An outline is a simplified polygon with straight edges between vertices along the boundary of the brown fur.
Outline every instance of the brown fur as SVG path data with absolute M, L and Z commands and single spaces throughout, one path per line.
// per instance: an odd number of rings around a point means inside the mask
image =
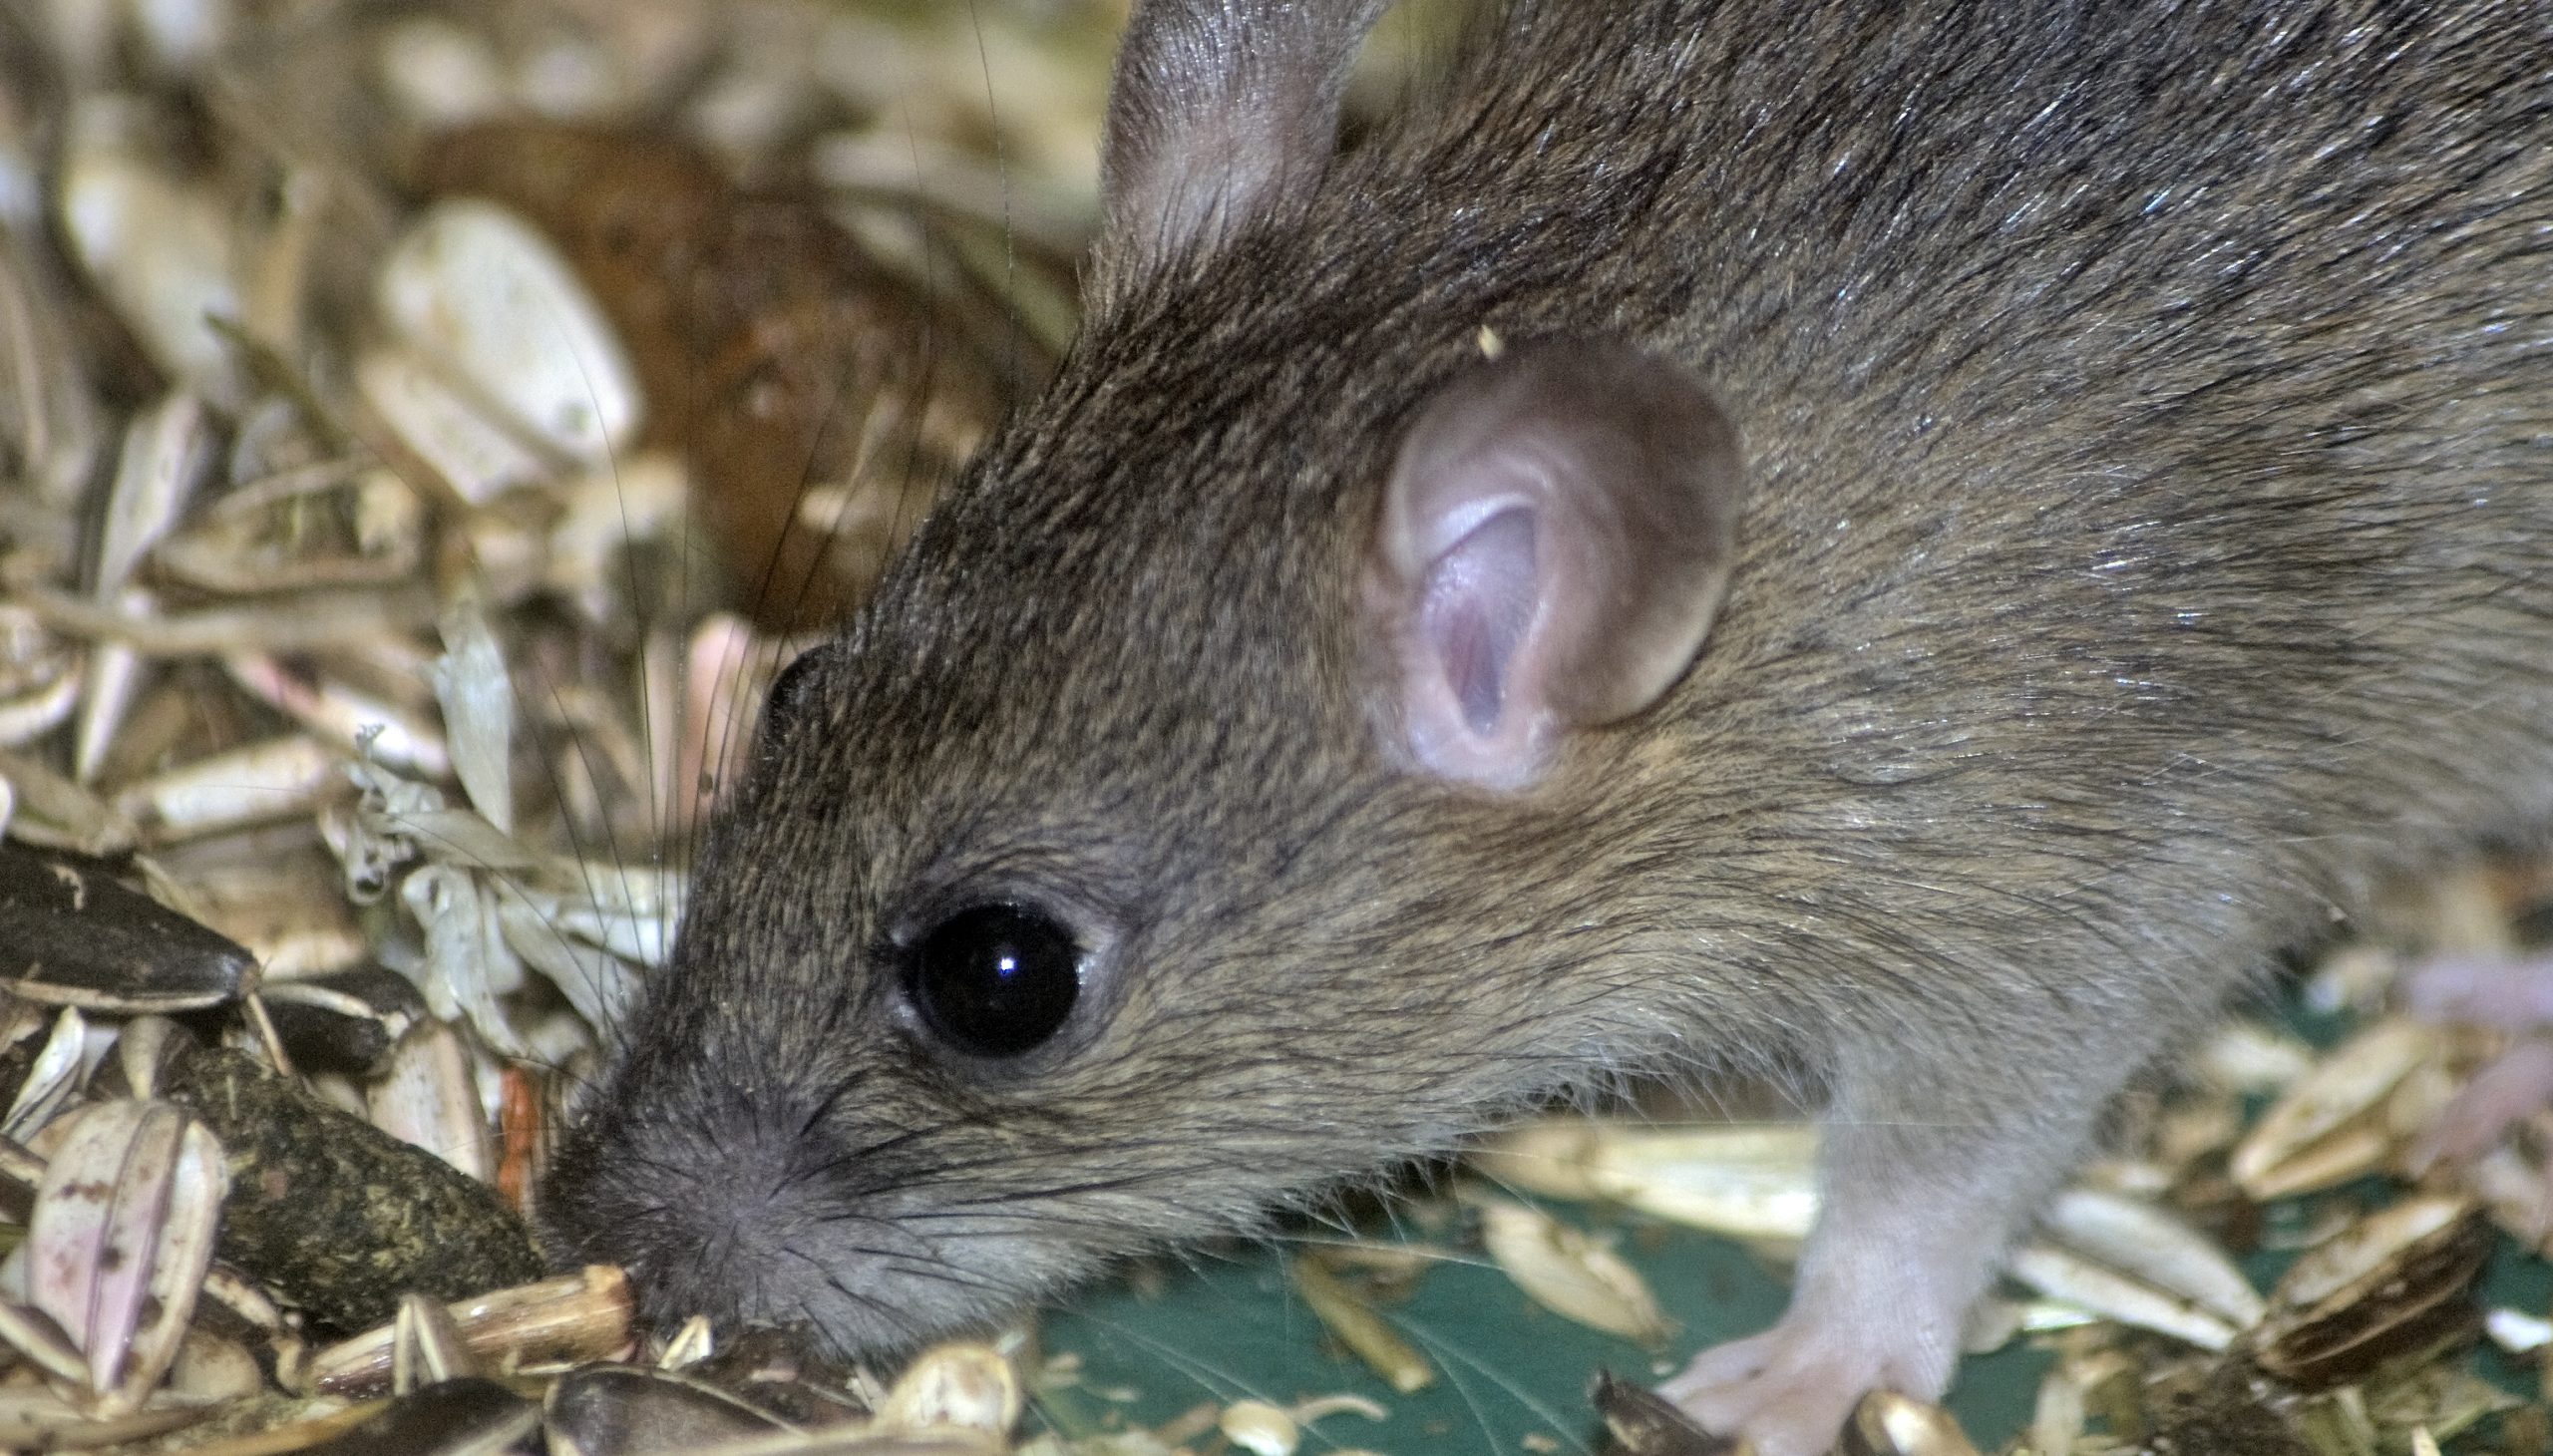
M 1046 398 L 1000 436 L 766 729 L 752 782 L 708 846 L 680 948 L 549 1193 L 555 1251 L 632 1264 L 655 1311 L 812 1319 L 850 1347 L 909 1341 L 1048 1293 L 1106 1257 L 1251 1224 L 1270 1207 L 1456 1141 L 1531 1099 L 1628 1069 L 1736 1064 L 1801 1071 L 1865 1138 L 1833 1165 L 1986 1180 L 1984 1217 L 2011 1223 L 2063 1172 L 2107 1096 L 2267 960 L 2403 859 L 2544 826 L 2553 785 L 2553 6 L 2526 0 L 2437 3 L 1559 0 L 1519 10 L 1448 94 L 1223 243 L 1117 280 Z M 1354 591 L 1398 430 L 1488 324 L 1507 337 L 1627 337 L 1698 368 L 1742 432 L 1750 480 L 1731 593 L 1695 667 L 1661 708 L 1570 739 L 1550 780 L 1518 797 L 1452 787 L 1395 770 L 1372 741 L 1373 643 Z M 1079 1028 L 1017 1064 L 974 1067 L 930 1049 L 883 963 L 917 916 L 996 887 L 1058 904 L 1100 941 Z

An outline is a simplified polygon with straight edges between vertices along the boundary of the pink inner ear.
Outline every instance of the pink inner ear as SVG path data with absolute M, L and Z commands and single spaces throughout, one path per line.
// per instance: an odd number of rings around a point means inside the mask
M 1499 735 L 1515 658 L 1532 625 L 1538 603 L 1535 521 L 1532 511 L 1519 507 L 1498 512 L 1441 553 L 1427 569 L 1419 622 L 1423 647 L 1439 666 L 1466 728 L 1478 739 Z

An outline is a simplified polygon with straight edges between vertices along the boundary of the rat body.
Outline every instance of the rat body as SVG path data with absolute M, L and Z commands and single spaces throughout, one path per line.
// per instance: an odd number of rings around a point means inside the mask
M 748 781 L 707 842 L 679 944 L 546 1194 L 556 1253 L 629 1265 L 655 1313 L 811 1321 L 848 1349 L 911 1343 L 1048 1294 L 1112 1257 L 1223 1231 L 1467 1136 L 1542 1098 L 1630 1073 L 1767 1071 L 1825 1100 L 1824 1211 L 1779 1325 L 1701 1356 L 1669 1393 L 1772 1456 L 1820 1451 L 1863 1389 L 1942 1390 L 1963 1311 L 2124 1082 L 2395 865 L 2553 823 L 2553 17 L 2546 5 L 1635 0 L 1510 6 L 1439 102 L 1333 160 L 1335 94 L 1376 3 L 1153 0 L 1134 17 L 1111 106 L 1106 208 L 1086 330 L 1045 397 L 990 443 L 844 635 L 777 685 Z

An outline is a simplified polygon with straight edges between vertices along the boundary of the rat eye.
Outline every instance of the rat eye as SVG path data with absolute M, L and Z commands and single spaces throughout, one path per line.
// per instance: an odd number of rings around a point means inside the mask
M 1068 930 L 1048 914 L 1029 907 L 996 903 L 964 909 L 939 921 L 916 943 L 911 962 L 910 993 L 932 1030 L 961 1051 L 985 1057 L 1014 1057 L 1044 1043 L 1063 1025 L 1079 994 L 1082 952 Z

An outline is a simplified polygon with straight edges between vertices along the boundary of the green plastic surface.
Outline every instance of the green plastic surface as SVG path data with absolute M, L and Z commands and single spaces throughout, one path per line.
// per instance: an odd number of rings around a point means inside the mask
M 1345 1445 L 1401 1456 L 1447 1453 L 1530 1456 L 1593 1450 L 1600 1432 L 1585 1395 L 1599 1368 L 1645 1381 L 1664 1376 L 1702 1345 L 1761 1327 L 1777 1314 L 1787 1293 L 1780 1275 L 1728 1241 L 1590 1209 L 1555 1206 L 1556 1213 L 1581 1227 L 1622 1229 L 1619 1250 L 1643 1274 L 1680 1330 L 1663 1352 L 1586 1328 L 1532 1304 L 1501 1272 L 1484 1264 L 1449 1264 L 1426 1273 L 1407 1300 L 1378 1307 L 1438 1369 L 1436 1384 L 1414 1395 L 1399 1395 L 1332 1343 L 1289 1285 L 1283 1247 L 1256 1247 L 1174 1274 L 1165 1289 L 1148 1297 L 1119 1286 L 1099 1291 L 1046 1324 L 1047 1346 L 1084 1357 L 1080 1387 L 1054 1399 L 1049 1413 L 1068 1433 L 1167 1420 L 1201 1401 L 1255 1396 L 1283 1404 L 1311 1395 L 1343 1391 L 1367 1396 L 1390 1410 L 1381 1424 L 1351 1413 L 1326 1416 L 1303 1444 L 1308 1453 Z M 2024 1423 L 2046 1356 L 2016 1345 L 1965 1363 L 1952 1407 L 1981 1439 L 2000 1439 Z
M 1390 1411 L 1380 1424 L 1351 1413 L 1325 1417 L 1302 1443 L 1306 1453 L 1350 1446 L 1400 1456 L 1448 1453 L 1536 1456 L 1601 1449 L 1601 1430 L 1585 1398 L 1593 1373 L 1604 1367 L 1629 1378 L 1656 1379 L 1706 1344 L 1760 1329 L 1776 1316 L 1787 1293 L 1781 1275 L 1730 1242 L 1599 1207 L 1552 1205 L 1571 1224 L 1617 1236 L 1617 1248 L 1641 1271 L 1679 1329 L 1667 1349 L 1656 1351 L 1574 1324 L 1533 1304 L 1486 1261 L 1445 1264 L 1426 1273 L 1407 1299 L 1377 1307 L 1437 1368 L 1437 1383 L 1415 1395 L 1399 1395 L 1331 1341 L 1294 1292 L 1284 1271 L 1292 1249 L 1281 1242 L 1199 1256 L 1144 1294 L 1122 1282 L 1093 1292 L 1046 1323 L 1047 1346 L 1083 1357 L 1078 1386 L 1046 1397 L 1044 1413 L 1068 1434 L 1165 1422 L 1201 1402 L 1254 1396 L 1282 1404 L 1333 1391 L 1364 1395 Z M 1982 1448 L 1996 1451 L 2024 1427 L 2048 1357 L 2017 1339 L 2002 1350 L 1965 1360 L 1948 1404 Z M 2371 1182 L 2265 1209 L 2262 1251 L 2245 1262 L 2256 1287 L 2269 1288 L 2328 1201 L 2372 1204 L 2386 1192 Z M 2486 1302 L 2542 1313 L 2553 1299 L 2553 1268 L 2504 1242 L 2483 1284 Z M 2484 1346 L 2471 1356 L 2473 1369 L 2521 1396 L 2537 1395 L 2538 1370 Z M 2291 1001 L 2289 1023 L 2320 1044 L 2343 1034 L 2344 1021 L 2307 1014 Z M 2449 1451 L 2490 1450 L 2487 1421 L 2480 1435 L 2449 1443 Z

